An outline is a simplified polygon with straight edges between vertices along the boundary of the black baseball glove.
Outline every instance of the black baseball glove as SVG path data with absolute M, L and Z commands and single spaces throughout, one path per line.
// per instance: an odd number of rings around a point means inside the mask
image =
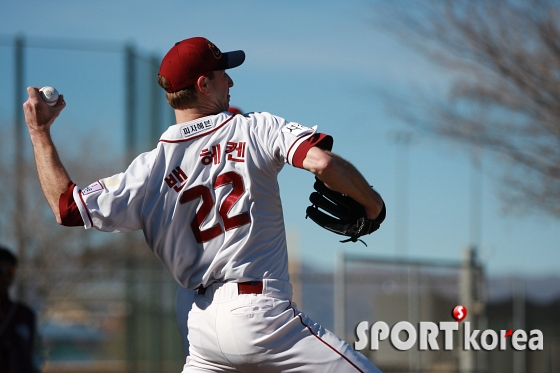
M 385 218 L 386 214 L 385 205 L 376 219 L 368 219 L 363 206 L 350 197 L 330 189 L 320 180 L 316 178 L 314 185 L 316 192 L 312 192 L 309 198 L 312 204 L 306 210 L 307 216 L 320 226 L 332 232 L 349 237 L 349 238 L 340 242 L 358 241 L 359 237 L 369 234 L 377 230 L 382 222 Z M 365 244 L 361 239 L 360 241 Z

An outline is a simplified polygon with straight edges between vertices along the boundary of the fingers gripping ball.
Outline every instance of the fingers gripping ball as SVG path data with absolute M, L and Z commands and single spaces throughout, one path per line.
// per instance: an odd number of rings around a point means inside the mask
M 367 235 L 377 230 L 384 219 L 386 214 L 385 205 L 376 219 L 368 219 L 364 207 L 350 197 L 327 188 L 323 182 L 316 178 L 314 185 L 315 192 L 311 193 L 310 198 L 312 205 L 306 209 L 307 217 L 311 218 L 318 225 L 328 230 L 337 234 L 349 237 L 348 239 L 340 242 L 346 242 L 350 241 L 355 242 L 362 236 Z
M 53 87 L 51 86 L 46 86 L 39 89 L 41 97 L 47 104 L 51 106 L 55 106 L 58 101 L 59 95 L 58 91 Z

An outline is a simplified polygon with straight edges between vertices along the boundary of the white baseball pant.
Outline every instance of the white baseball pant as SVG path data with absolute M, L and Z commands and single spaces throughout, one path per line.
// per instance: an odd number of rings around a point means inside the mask
M 271 372 L 293 372 L 304 373 L 319 372 L 354 373 L 365 372 L 382 373 L 375 365 L 345 342 L 298 310 L 295 304 L 291 302 L 292 288 L 289 282 L 274 280 L 263 280 L 262 294 L 238 294 L 238 284 L 234 283 L 212 284 L 203 295 L 197 295 L 188 319 L 190 353 L 182 373 L 205 372 Z

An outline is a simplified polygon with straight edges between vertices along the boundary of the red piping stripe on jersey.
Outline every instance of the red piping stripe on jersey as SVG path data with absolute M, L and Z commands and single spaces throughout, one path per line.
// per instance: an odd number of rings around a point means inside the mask
M 296 140 L 289 149 L 288 153 L 289 155 L 293 147 L 296 146 L 296 148 L 292 157 L 292 165 L 296 167 L 303 168 L 303 162 L 310 148 L 316 146 L 324 150 L 331 150 L 333 142 L 332 136 L 317 132 L 310 135 L 302 141 L 300 140 Z
M 235 117 L 235 116 L 232 115 L 231 117 L 217 127 L 212 130 L 205 133 L 200 134 L 187 139 L 177 140 L 166 140 L 160 139 L 159 142 L 173 143 L 177 143 L 191 141 L 198 138 L 205 136 L 219 129 L 229 122 L 229 121 Z
M 303 326 L 305 326 L 313 336 L 314 336 L 320 341 L 336 353 L 345 360 L 356 369 L 359 373 L 364 373 L 360 368 L 353 363 L 345 356 L 332 346 L 319 337 L 318 335 L 314 333 L 310 327 L 304 323 L 302 318 L 300 314 L 296 314 L 296 310 L 292 307 L 290 306 L 294 313 L 294 317 L 298 317 Z
M 289 156 L 294 146 L 299 143 L 300 144 L 296 147 L 296 151 L 298 147 L 310 138 L 314 134 L 312 133 L 306 136 L 308 137 L 303 140 L 299 138 L 292 144 L 288 150 L 287 155 L 288 155 L 288 159 L 289 161 Z M 292 157 L 292 166 L 293 164 L 293 155 Z

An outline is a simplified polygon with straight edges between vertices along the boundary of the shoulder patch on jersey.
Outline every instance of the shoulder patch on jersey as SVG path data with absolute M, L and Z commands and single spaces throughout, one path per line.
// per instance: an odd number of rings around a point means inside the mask
M 187 139 L 191 137 L 208 131 L 212 129 L 216 126 L 215 122 L 209 119 L 203 119 L 200 121 L 192 124 L 184 125 L 180 127 L 180 132 L 183 139 Z
M 82 195 L 86 195 L 94 193 L 100 191 L 104 189 L 103 185 L 98 181 L 93 183 L 84 189 L 82 191 Z
M 306 127 L 300 124 L 293 122 L 291 122 L 282 128 L 282 132 L 287 133 L 289 133 L 297 137 L 314 132 L 313 128 Z

